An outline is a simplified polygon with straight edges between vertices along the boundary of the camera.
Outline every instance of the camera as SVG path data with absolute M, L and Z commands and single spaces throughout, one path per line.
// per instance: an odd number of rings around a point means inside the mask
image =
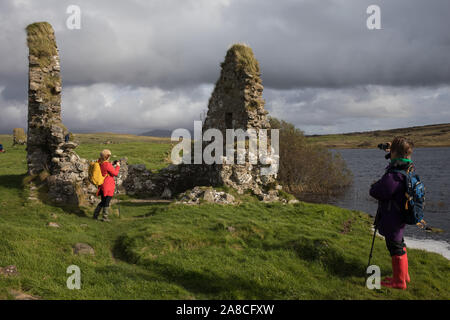
M 377 147 L 382 150 L 386 151 L 386 150 L 390 149 L 390 143 L 379 143 Z M 390 152 L 385 155 L 385 159 L 389 159 L 391 158 L 391 154 Z
M 379 145 L 378 143 L 378 148 L 385 151 L 390 148 L 390 145 L 387 143 L 380 143 Z
M 113 165 L 117 165 L 120 161 L 119 160 L 115 160 L 113 163 Z

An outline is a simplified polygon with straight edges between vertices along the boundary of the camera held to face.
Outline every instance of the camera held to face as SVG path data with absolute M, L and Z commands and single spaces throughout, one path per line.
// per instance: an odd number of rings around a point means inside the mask
M 390 149 L 390 145 L 392 144 L 388 143 L 379 143 L 377 147 L 382 150 L 386 151 Z M 385 155 L 386 160 L 391 158 L 391 154 L 390 152 Z

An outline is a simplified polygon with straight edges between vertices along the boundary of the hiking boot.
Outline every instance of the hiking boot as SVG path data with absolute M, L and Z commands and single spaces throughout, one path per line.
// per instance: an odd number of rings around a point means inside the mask
M 407 259 L 405 255 L 395 255 L 393 256 L 392 257 L 392 261 L 393 277 L 391 281 L 382 281 L 381 284 L 382 286 L 391 288 L 402 289 L 402 290 L 406 289 L 406 278 L 408 266 L 407 263 Z
M 102 208 L 100 205 L 100 204 L 95 208 L 93 216 L 93 219 L 98 220 L 98 217 Z
M 103 212 L 102 219 L 100 219 L 104 222 L 108 222 L 112 221 L 108 218 L 109 212 L 109 207 L 105 207 L 103 208 Z

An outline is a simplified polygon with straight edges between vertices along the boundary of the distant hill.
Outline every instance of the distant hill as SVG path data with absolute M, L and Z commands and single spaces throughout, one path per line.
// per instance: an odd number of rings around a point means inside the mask
M 172 132 L 174 131 L 170 130 L 166 130 L 155 129 L 138 135 L 141 136 L 147 136 L 158 137 L 167 138 L 171 138 Z M 190 133 L 192 138 L 194 135 L 194 131 L 192 130 L 188 130 Z
M 145 136 L 162 137 L 166 137 L 170 138 L 172 133 L 172 131 L 170 130 L 157 129 L 149 131 L 139 134 L 141 136 Z
M 356 132 L 340 134 L 320 135 L 312 135 L 306 136 L 308 141 L 311 143 L 315 143 L 330 148 L 375 148 L 380 143 L 391 141 L 394 136 L 404 136 L 412 139 L 416 147 L 450 147 L 450 123 L 442 124 L 410 127 L 386 130 L 382 130 L 363 132 Z

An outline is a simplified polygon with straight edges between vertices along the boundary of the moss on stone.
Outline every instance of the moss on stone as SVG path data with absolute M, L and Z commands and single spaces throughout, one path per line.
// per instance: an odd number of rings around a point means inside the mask
M 230 60 L 234 61 L 236 66 L 237 70 L 246 72 L 250 74 L 259 76 L 260 73 L 259 64 L 254 56 L 253 51 L 250 47 L 244 44 L 233 44 L 227 52 L 224 64 L 225 63 Z
M 61 80 L 58 72 L 54 72 L 53 68 L 57 62 L 54 57 L 58 56 L 57 46 L 55 40 L 54 31 L 51 25 L 46 22 L 39 22 L 28 25 L 26 29 L 27 33 L 27 41 L 30 57 L 30 61 L 36 61 L 41 70 L 49 69 L 43 72 L 39 70 L 33 70 L 33 72 L 40 72 L 41 76 L 41 81 L 38 92 L 38 96 L 43 99 L 43 103 L 51 105 L 56 105 L 60 103 L 60 97 L 59 90 L 56 90 L 57 87 L 61 87 Z
M 60 77 L 55 75 L 48 75 L 43 78 L 43 89 L 41 92 L 45 102 L 52 104 L 56 104 L 59 103 L 59 94 L 55 90 L 56 87 L 61 85 L 60 81 Z
M 41 67 L 45 67 L 50 63 L 53 56 L 57 55 L 57 50 L 54 35 L 54 31 L 51 25 L 47 22 L 38 22 L 29 25 L 26 27 L 27 35 L 27 42 L 29 49 L 29 53 L 37 58 Z
M 81 206 L 86 207 L 90 206 L 89 205 L 89 202 L 88 202 L 85 194 L 80 184 L 74 181 L 73 180 L 72 184 L 76 198 L 76 202 L 78 202 L 73 204 L 79 207 Z

